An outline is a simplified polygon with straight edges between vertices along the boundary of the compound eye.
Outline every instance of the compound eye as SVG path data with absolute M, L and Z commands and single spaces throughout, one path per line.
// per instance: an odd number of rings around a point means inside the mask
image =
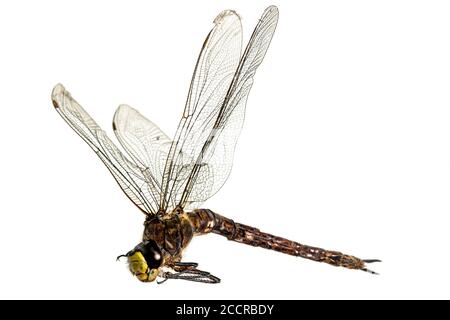
M 160 267 L 163 261 L 163 259 L 162 254 L 160 249 L 154 240 L 150 240 L 146 242 L 145 242 L 142 247 L 142 253 L 150 269 L 156 269 Z

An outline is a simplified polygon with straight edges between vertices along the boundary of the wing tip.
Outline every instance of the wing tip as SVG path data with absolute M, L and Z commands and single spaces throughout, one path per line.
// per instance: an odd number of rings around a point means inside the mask
M 116 120 L 118 119 L 120 113 L 123 112 L 128 109 L 132 109 L 129 105 L 125 104 L 120 104 L 117 108 L 114 114 L 113 119 L 112 126 L 114 131 L 118 131 L 117 130 Z
M 121 104 L 119 105 L 117 110 L 129 109 L 133 109 L 127 104 Z
M 55 85 L 52 91 L 52 96 L 59 94 L 65 91 L 65 87 L 60 83 L 59 83 Z
M 264 10 L 266 11 L 272 11 L 278 13 L 279 11 L 278 7 L 275 5 L 271 5 Z
M 272 15 L 272 18 L 275 18 L 277 21 L 279 17 L 279 11 L 277 6 L 273 5 L 272 5 L 268 7 L 264 10 L 264 12 L 262 16 L 264 17 L 268 15 Z
M 221 12 L 220 12 L 214 20 L 214 24 L 218 25 L 219 24 L 223 22 L 225 18 L 230 16 L 234 16 L 239 19 L 241 18 L 239 14 L 236 11 L 228 9 L 229 10 L 225 10 Z
M 64 87 L 61 83 L 59 83 L 53 88 L 51 96 L 51 97 L 53 105 L 57 110 L 60 107 L 58 101 L 58 97 L 66 91 Z
M 122 122 L 118 120 L 123 114 L 128 112 L 128 113 L 132 112 L 140 114 L 139 113 L 138 111 L 127 104 L 120 104 L 117 108 L 114 114 L 112 123 L 113 131 L 117 132 L 121 129 L 117 129 L 123 127 L 123 124 L 120 123 Z

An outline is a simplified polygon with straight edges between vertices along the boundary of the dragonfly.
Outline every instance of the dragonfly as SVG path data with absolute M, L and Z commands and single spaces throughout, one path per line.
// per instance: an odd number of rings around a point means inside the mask
M 224 10 L 214 19 L 214 25 L 203 42 L 190 84 L 184 110 L 173 139 L 169 138 L 158 126 L 128 105 L 120 105 L 113 116 L 113 132 L 126 153 L 122 152 L 91 117 L 61 84 L 56 85 L 52 92 L 52 102 L 58 113 L 81 138 L 91 147 L 109 170 L 124 193 L 145 216 L 144 229 L 142 241 L 127 253 L 118 257 L 127 259 L 129 271 L 141 281 L 161 283 L 169 279 L 180 279 L 205 283 L 219 283 L 220 279 L 208 272 L 199 269 L 197 263 L 182 261 L 182 255 L 193 237 L 212 233 L 225 237 L 229 240 L 333 265 L 375 273 L 367 268 L 366 264 L 380 261 L 376 259 L 362 259 L 336 251 L 332 251 L 306 245 L 267 233 L 255 228 L 235 221 L 210 210 L 201 208 L 202 203 L 219 191 L 231 172 L 235 146 L 243 124 L 247 98 L 252 87 L 256 71 L 262 62 L 270 44 L 277 25 L 279 14 L 277 7 L 269 6 L 262 14 L 245 48 L 242 53 L 242 28 L 240 16 L 233 10 Z

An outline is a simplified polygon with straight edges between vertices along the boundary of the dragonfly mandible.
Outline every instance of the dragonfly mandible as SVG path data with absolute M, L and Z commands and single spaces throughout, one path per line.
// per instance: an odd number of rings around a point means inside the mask
M 272 5 L 264 11 L 255 28 L 246 47 L 242 53 L 242 27 L 239 15 L 230 9 L 222 12 L 214 19 L 214 26 L 207 36 L 201 48 L 189 89 L 185 108 L 172 141 L 159 127 L 128 105 L 120 105 L 113 118 L 113 131 L 126 153 L 122 153 L 99 126 L 62 85 L 58 84 L 52 91 L 53 105 L 61 116 L 96 153 L 109 170 L 125 194 L 145 215 L 143 241 L 126 254 L 118 257 L 127 257 L 130 272 L 143 282 L 163 282 L 169 279 L 180 279 L 208 283 L 218 283 L 221 279 L 197 268 L 199 264 L 182 261 L 182 253 L 194 236 L 212 233 L 223 236 L 230 240 L 332 265 L 371 272 L 365 265 L 379 260 L 364 260 L 339 252 L 308 246 L 263 232 L 256 228 L 242 224 L 207 209 L 201 209 L 201 204 L 220 189 L 230 174 L 236 142 L 243 124 L 246 104 L 256 70 L 262 62 L 270 43 L 278 21 L 278 8 Z

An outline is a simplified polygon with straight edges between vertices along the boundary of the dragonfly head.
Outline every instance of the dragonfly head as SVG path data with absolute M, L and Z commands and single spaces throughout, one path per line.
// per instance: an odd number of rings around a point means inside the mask
M 118 259 L 122 257 L 127 257 L 129 269 L 133 275 L 137 277 L 140 281 L 145 282 L 150 282 L 154 281 L 157 277 L 159 273 L 159 269 L 163 264 L 163 256 L 159 247 L 154 240 L 148 240 L 140 243 L 132 250 L 125 255 L 118 256 Z

